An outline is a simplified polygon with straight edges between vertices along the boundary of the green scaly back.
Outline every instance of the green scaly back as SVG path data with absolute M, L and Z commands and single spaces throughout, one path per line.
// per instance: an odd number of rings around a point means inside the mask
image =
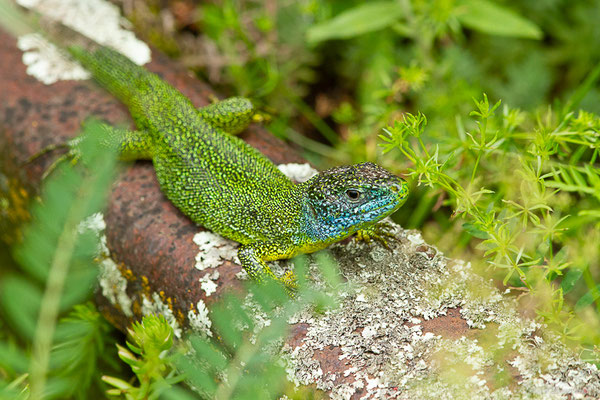
M 92 53 L 72 46 L 70 52 L 93 76 L 104 87 L 121 101 L 128 106 L 137 126 L 152 138 L 152 158 L 161 188 L 170 200 L 195 222 L 227 237 L 242 243 L 248 243 L 278 236 L 280 231 L 274 228 L 299 217 L 299 200 L 290 194 L 294 191 L 294 185 L 279 169 L 262 154 L 239 138 L 228 134 L 206 122 L 190 101 L 168 83 L 111 49 L 101 48 Z
M 242 243 L 238 253 L 240 261 L 251 277 L 260 281 L 265 274 L 275 278 L 265 262 L 318 250 L 358 232 L 363 238 L 380 237 L 378 221 L 398 209 L 406 199 L 409 190 L 403 180 L 375 164 L 367 163 L 335 168 L 322 172 L 305 183 L 295 185 L 270 161 L 260 152 L 233 135 L 248 124 L 253 113 L 251 101 L 241 98 L 233 98 L 199 109 L 168 83 L 113 50 L 103 47 L 91 52 L 78 47 L 70 47 L 69 51 L 93 76 L 101 85 L 127 105 L 139 130 L 131 132 L 107 128 L 107 132 L 114 137 L 120 135 L 122 156 L 127 159 L 147 158 L 153 161 L 160 187 L 170 201 L 195 222 L 226 237 Z M 281 279 L 289 289 L 294 289 L 293 275 L 288 274 Z

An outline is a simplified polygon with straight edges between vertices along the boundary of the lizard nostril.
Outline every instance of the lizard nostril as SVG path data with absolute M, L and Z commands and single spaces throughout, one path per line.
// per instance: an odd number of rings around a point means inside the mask
M 391 190 L 396 193 L 400 192 L 402 187 L 401 184 L 394 184 L 391 186 Z

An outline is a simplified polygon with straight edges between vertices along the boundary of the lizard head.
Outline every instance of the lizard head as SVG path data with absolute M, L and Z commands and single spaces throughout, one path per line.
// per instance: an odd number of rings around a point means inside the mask
M 323 230 L 319 230 L 329 236 L 341 237 L 351 234 L 382 219 L 395 211 L 405 202 L 408 195 L 408 187 L 404 180 L 373 163 L 368 162 L 354 165 L 337 167 L 321 172 L 307 182 L 307 202 L 312 211 L 313 223 L 320 225 Z

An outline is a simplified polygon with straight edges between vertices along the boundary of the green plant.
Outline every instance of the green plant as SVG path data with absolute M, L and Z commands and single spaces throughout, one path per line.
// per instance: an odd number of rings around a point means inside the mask
M 290 398 L 307 398 L 317 396 L 312 390 L 291 388 L 286 378 L 285 362 L 279 354 L 279 349 L 290 328 L 288 322 L 289 318 L 301 310 L 311 309 L 315 312 L 335 307 L 336 301 L 335 294 L 341 285 L 337 269 L 328 258 L 321 255 L 317 260 L 321 274 L 323 287 L 319 289 L 306 280 L 307 257 L 296 258 L 295 269 L 299 279 L 299 291 L 295 299 L 291 299 L 279 283 L 273 282 L 249 286 L 249 295 L 244 299 L 230 295 L 218 304 L 211 308 L 211 319 L 214 324 L 215 335 L 210 337 L 194 335 L 189 338 L 189 347 L 185 355 L 180 355 L 176 363 L 186 374 L 188 383 L 206 398 L 222 400 L 229 399 L 263 399 L 279 398 L 283 392 Z M 176 399 L 180 391 L 174 390 L 171 397 Z
M 591 252 L 579 232 L 597 232 L 598 220 L 595 211 L 600 207 L 600 168 L 596 167 L 600 146 L 599 117 L 586 112 L 568 113 L 561 117 L 550 110 L 533 114 L 506 107 L 500 108 L 500 101 L 491 106 L 485 93 L 483 99 L 475 101 L 476 109 L 470 113 L 476 123 L 472 132 L 463 129 L 461 118 L 457 119 L 457 135 L 435 145 L 428 144 L 425 127 L 427 120 L 423 114 L 406 114 L 392 126 L 386 127 L 382 136 L 384 153 L 396 148 L 410 161 L 409 174 L 445 198 L 444 203 L 452 208 L 454 216 L 466 220 L 461 226 L 475 238 L 477 247 L 483 251 L 484 260 L 498 271 L 503 271 L 502 283 L 523 291 L 536 300 L 535 311 L 546 322 L 556 327 L 565 339 L 574 340 L 591 347 L 599 343 L 597 313 L 593 321 L 585 321 L 576 313 L 594 301 L 600 312 L 600 298 L 593 274 L 598 269 L 597 250 Z M 568 291 L 579 297 L 575 308 L 564 301 Z M 582 275 L 588 278 L 580 282 Z
M 122 396 L 128 400 L 161 398 L 182 400 L 196 398 L 192 393 L 176 383 L 185 380 L 188 386 L 204 398 L 217 399 L 237 399 L 276 398 L 284 393 L 293 398 L 303 398 L 316 395 L 309 390 L 291 388 L 287 381 L 284 361 L 279 354 L 279 349 L 289 329 L 288 319 L 298 312 L 310 308 L 316 312 L 336 306 L 335 297 L 314 286 L 306 280 L 307 257 L 295 260 L 300 289 L 295 299 L 291 299 L 282 286 L 276 282 L 266 282 L 262 284 L 249 283 L 248 294 L 245 298 L 229 295 L 212 307 L 210 318 L 213 324 L 210 335 L 193 334 L 173 347 L 173 330 L 163 316 L 148 315 L 128 329 L 127 349 L 117 344 L 120 359 L 130 366 L 136 377 L 137 383 L 106 375 L 101 379 L 112 387 L 106 394 L 114 396 Z M 340 285 L 337 269 L 327 257 L 319 256 L 318 260 L 322 279 L 322 285 L 335 294 Z
M 73 306 L 89 297 L 93 289 L 97 271 L 92 261 L 97 249 L 97 238 L 95 232 L 83 229 L 80 224 L 85 218 L 100 210 L 105 200 L 106 192 L 114 174 L 116 155 L 102 149 L 98 141 L 102 132 L 97 123 L 89 122 L 85 126 L 81 148 L 81 163 L 94 168 L 72 168 L 62 165 L 44 184 L 40 201 L 32 206 L 32 221 L 24 232 L 24 240 L 13 252 L 23 271 L 5 275 L 0 285 L 0 306 L 15 333 L 0 344 L 0 368 L 14 379 L 5 390 L 19 389 L 21 394 L 33 399 L 72 396 L 84 398 L 92 383 L 97 361 L 108 330 L 105 322 L 91 306 Z M 71 315 L 57 326 L 59 316 L 72 309 Z M 17 345 L 24 342 L 24 349 Z
M 127 400 L 144 399 L 158 399 L 162 392 L 183 379 L 171 365 L 171 361 L 168 353 L 173 345 L 173 329 L 162 315 L 148 315 L 143 318 L 141 322 L 136 322 L 128 330 L 128 335 L 130 339 L 126 342 L 127 348 L 117 344 L 119 358 L 131 367 L 139 383 L 138 387 L 119 378 L 103 375 L 102 380 L 114 388 L 107 391 L 107 394 L 115 396 L 123 395 Z

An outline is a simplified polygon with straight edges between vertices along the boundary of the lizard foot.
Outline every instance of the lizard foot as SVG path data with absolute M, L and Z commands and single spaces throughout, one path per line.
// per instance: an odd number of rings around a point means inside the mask
M 356 234 L 356 240 L 363 241 L 369 244 L 374 239 L 388 249 L 390 249 L 388 242 L 389 239 L 395 238 L 394 233 L 395 229 L 393 225 L 387 222 L 382 222 L 371 226 L 365 229 L 359 230 Z
M 274 245 L 268 246 L 263 242 L 258 242 L 240 246 L 238 253 L 238 257 L 242 266 L 251 278 L 259 283 L 264 281 L 266 279 L 271 279 L 283 285 L 287 294 L 294 299 L 298 286 L 296 277 L 290 269 L 281 277 L 276 276 L 271 270 L 262 257 L 261 251 L 272 249 Z
M 46 147 L 27 159 L 25 163 L 28 164 L 36 160 L 46 154 L 55 150 L 66 148 L 67 152 L 58 157 L 42 174 L 42 181 L 44 181 L 60 164 L 66 160 L 70 160 L 73 165 L 77 163 L 81 156 L 79 146 L 80 138 L 75 138 L 63 143 L 53 144 Z
M 286 292 L 290 297 L 294 298 L 296 297 L 296 293 L 298 288 L 297 279 L 293 271 L 289 270 L 278 280 L 285 286 Z

